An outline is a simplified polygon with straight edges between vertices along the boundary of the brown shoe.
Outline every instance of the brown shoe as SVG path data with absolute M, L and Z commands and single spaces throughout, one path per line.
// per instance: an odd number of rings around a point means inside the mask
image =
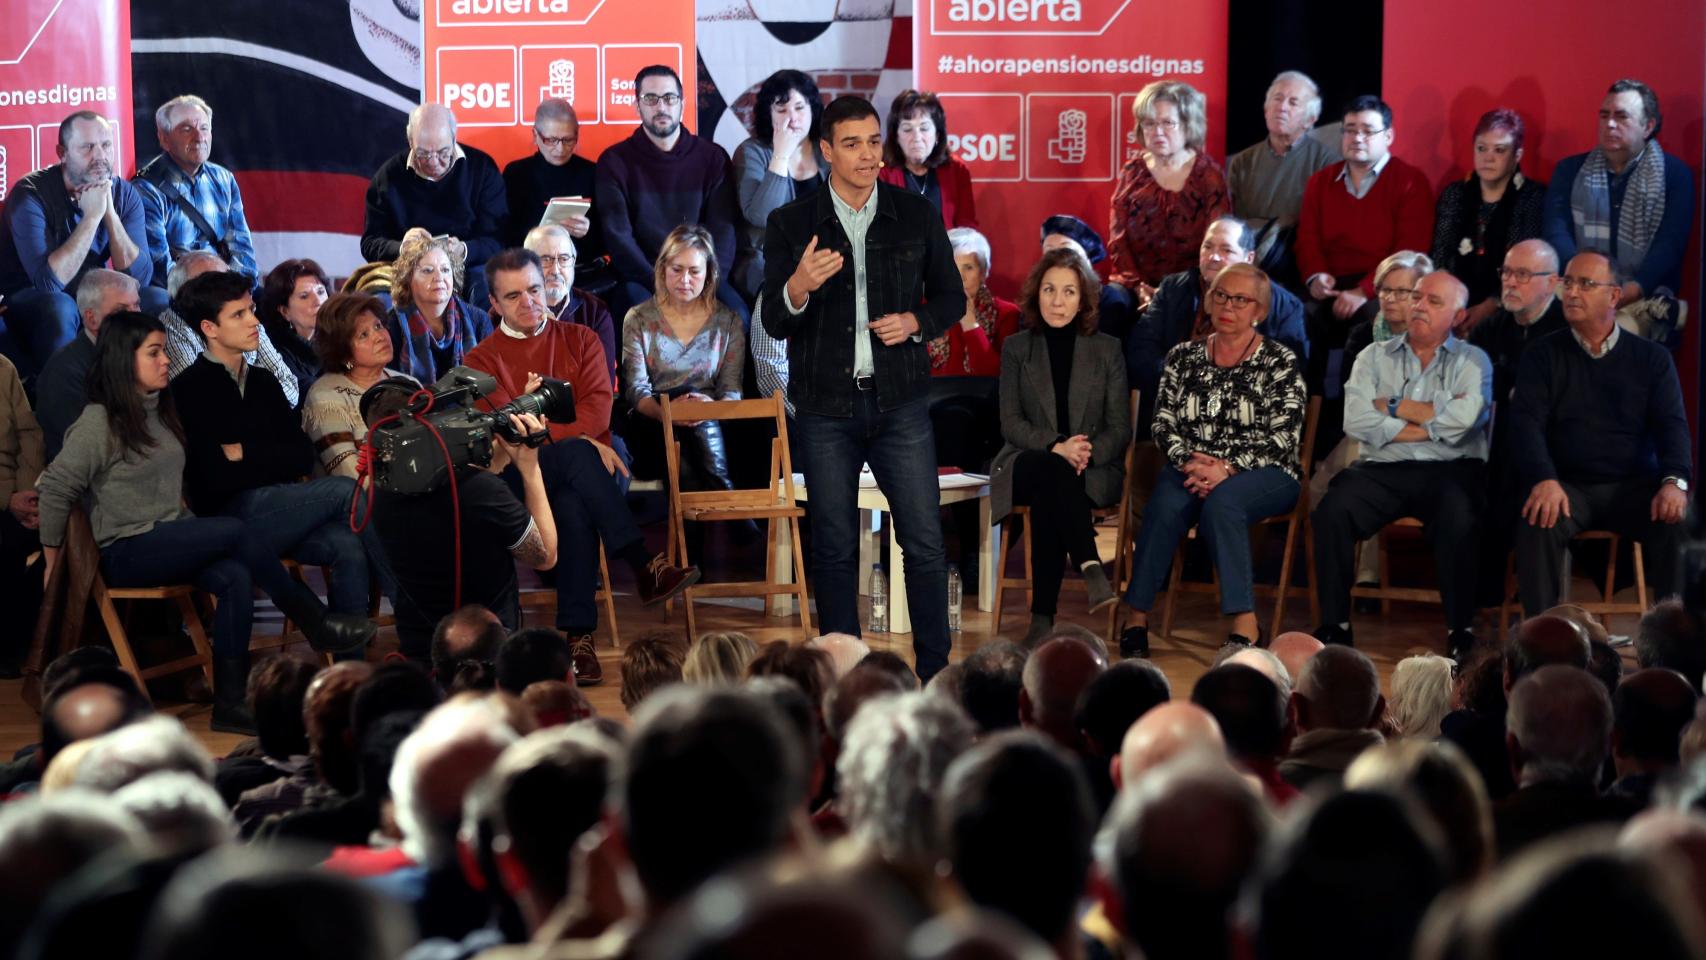
M 637 578 L 637 590 L 644 606 L 652 606 L 670 599 L 700 579 L 700 571 L 696 566 L 680 567 L 670 565 L 665 554 L 661 553 L 652 558 L 645 573 Z
M 582 687 L 599 685 L 603 679 L 601 666 L 596 653 L 593 635 L 589 633 L 573 637 L 570 642 L 570 652 L 574 669 L 576 685 Z

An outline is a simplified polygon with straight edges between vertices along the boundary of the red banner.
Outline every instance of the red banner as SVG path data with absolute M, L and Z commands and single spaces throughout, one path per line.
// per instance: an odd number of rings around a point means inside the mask
M 681 74 L 686 99 L 681 115 L 688 120 L 696 116 L 693 2 L 689 0 L 666 0 L 644 4 L 615 0 L 426 0 L 422 10 L 424 101 L 447 104 L 458 116 L 458 139 L 491 153 L 500 165 L 533 152 L 531 129 L 534 108 L 546 98 L 569 99 L 580 121 L 579 154 L 594 158 L 607 146 L 631 135 L 639 122 L 634 102 L 633 78 L 645 65 L 666 64 Z
M 114 171 L 128 171 L 134 163 L 134 145 L 128 142 L 132 110 L 129 5 L 115 0 L 5 0 L 0 3 L 0 202 L 24 175 L 57 162 L 58 125 L 71 112 L 87 109 L 111 120 L 117 154 Z
M 940 94 L 946 112 L 951 154 L 971 168 L 981 227 L 993 246 L 996 292 L 1011 297 L 1038 254 L 1040 222 L 1056 212 L 1079 216 L 1107 237 L 1111 196 L 1124 163 L 1142 147 L 1132 115 L 1134 96 L 1146 84 L 1159 79 L 1180 79 L 1198 88 L 1208 100 L 1208 153 L 1223 162 L 1227 11 L 1225 0 L 1178 4 L 1154 0 L 917 0 L 914 19 L 914 62 L 917 88 Z

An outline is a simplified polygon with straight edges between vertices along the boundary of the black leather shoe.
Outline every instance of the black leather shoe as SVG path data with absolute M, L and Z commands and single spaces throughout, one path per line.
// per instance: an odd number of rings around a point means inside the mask
M 318 653 L 329 653 L 335 656 L 363 650 L 377 632 L 377 626 L 364 615 L 327 613 L 317 625 L 306 631 L 310 646 Z
M 1459 667 L 1464 666 L 1473 655 L 1477 647 L 1477 638 L 1472 631 L 1465 629 L 1450 631 L 1447 640 L 1447 656 L 1456 662 Z
M 1314 630 L 1314 636 L 1325 645 L 1333 645 L 1354 646 L 1353 635 L 1351 629 L 1332 624 L 1323 624 Z
M 1141 658 L 1146 659 L 1150 657 L 1149 639 L 1147 627 L 1139 625 L 1131 625 L 1122 630 L 1119 641 L 1119 645 L 1121 657 L 1127 659 Z
M 251 664 L 247 652 L 237 657 L 216 657 L 212 663 L 214 680 L 214 704 L 210 726 L 214 731 L 254 736 L 257 732 L 254 718 L 245 705 L 247 681 Z

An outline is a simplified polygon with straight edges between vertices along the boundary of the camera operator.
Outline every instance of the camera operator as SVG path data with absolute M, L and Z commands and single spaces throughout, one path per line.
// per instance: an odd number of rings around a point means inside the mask
M 368 516 L 387 555 L 397 583 L 396 626 L 403 656 L 424 666 L 429 660 L 432 634 L 437 621 L 461 606 L 476 603 L 494 612 L 508 630 L 521 626 L 515 561 L 541 571 L 557 564 L 558 539 L 551 506 L 540 470 L 540 449 L 495 439 L 490 471 L 468 466 L 456 473 L 455 502 L 448 482 L 425 494 L 403 495 L 376 484 Z M 361 398 L 361 414 L 368 427 L 402 409 L 420 388 L 412 380 L 394 376 L 374 385 Z M 544 431 L 544 424 L 532 414 L 510 418 L 524 436 Z M 496 474 L 509 465 L 519 477 L 525 506 Z M 460 512 L 460 553 L 451 521 L 457 508 Z M 461 564 L 461 597 L 455 597 L 455 563 Z
M 596 589 L 598 545 L 601 538 L 612 558 L 626 561 L 633 570 L 639 596 L 648 606 L 667 599 L 699 579 L 698 568 L 670 566 L 663 554 L 651 556 L 625 502 L 628 466 L 612 445 L 610 414 L 613 395 L 607 359 L 598 336 L 585 325 L 551 319 L 539 256 L 526 249 L 512 248 L 493 256 L 485 265 L 491 303 L 500 316 L 497 330 L 464 358 L 467 366 L 494 375 L 499 388 L 478 403 L 488 411 L 536 389 L 540 376 L 568 381 L 574 389 L 574 420 L 549 424 L 552 442 L 539 453 L 539 462 L 557 526 L 562 561 L 556 573 L 557 606 L 554 625 L 569 636 L 579 684 L 592 685 L 603 679 L 591 639 L 597 624 Z M 514 490 L 521 479 L 510 471 L 504 476 Z

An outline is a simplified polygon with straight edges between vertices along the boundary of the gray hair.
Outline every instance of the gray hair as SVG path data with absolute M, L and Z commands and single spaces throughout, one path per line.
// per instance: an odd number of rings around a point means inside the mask
M 1136 119 L 1153 118 L 1157 103 L 1164 101 L 1175 104 L 1186 146 L 1193 151 L 1201 152 L 1205 146 L 1207 128 L 1206 99 L 1202 93 L 1189 84 L 1181 81 L 1155 81 L 1143 87 L 1137 95 L 1133 105 L 1133 114 Z
M 935 812 L 935 800 L 951 762 L 971 746 L 976 731 L 970 719 L 956 703 L 924 692 L 910 692 L 873 699 L 860 709 L 849 726 L 837 764 L 841 795 L 852 837 L 890 862 L 930 868 L 943 853 L 943 842 Z
M 535 109 L 535 126 L 542 121 L 552 121 L 569 122 L 579 124 L 578 118 L 572 105 L 568 100 L 561 98 L 549 98 L 540 102 Z
M 1375 721 L 1374 710 L 1380 698 L 1379 678 L 1376 669 L 1367 656 L 1351 647 L 1330 645 L 1307 660 L 1295 683 L 1295 692 L 1309 702 L 1313 727 L 1349 730 L 1364 729 Z
M 167 101 L 158 108 L 155 114 L 156 129 L 162 133 L 170 131 L 172 114 L 177 110 L 184 107 L 194 107 L 201 110 L 205 113 L 210 124 L 213 118 L 213 110 L 205 100 L 193 94 L 183 94 Z
M 539 248 L 547 237 L 556 236 L 567 242 L 569 246 L 571 254 L 578 256 L 578 250 L 569 231 L 558 223 L 548 223 L 536 226 L 527 233 L 522 244 L 523 248 L 536 254 L 540 253 Z
M 1391 678 L 1391 695 L 1388 705 L 1388 713 L 1393 725 L 1402 737 L 1430 740 L 1440 735 L 1440 724 L 1445 715 L 1450 712 L 1452 700 L 1452 661 L 1444 657 L 1430 654 L 1405 658 L 1396 665 Z
M 199 855 L 235 839 L 238 833 L 236 822 L 217 790 L 206 781 L 184 772 L 166 771 L 146 775 L 113 793 L 112 802 L 138 819 L 149 836 L 156 852 L 165 856 Z
M 149 775 L 168 771 L 185 773 L 211 784 L 215 773 L 215 764 L 208 752 L 176 717 L 156 714 L 95 738 L 75 771 L 73 785 L 104 793 L 112 793 Z
M 433 710 L 398 747 L 389 776 L 395 820 L 402 837 L 401 847 L 417 864 L 440 865 L 452 854 L 461 819 L 461 797 L 456 797 L 453 810 L 444 802 L 448 799 L 424 788 L 447 752 L 484 749 L 489 756 L 488 770 L 506 748 L 520 738 L 500 711 L 487 698 L 450 701 Z M 454 758 L 459 765 L 467 767 L 468 756 Z
M 1547 665 L 1520 679 L 1510 692 L 1507 714 L 1507 730 L 1516 739 L 1522 755 L 1521 785 L 1543 782 L 1596 782 L 1607 753 L 1613 721 L 1611 700 L 1602 682 L 1584 670 L 1573 666 Z
M 0 896 L 6 900 L 6 910 L 0 914 L 0 934 L 13 933 L 19 910 L 24 919 L 49 896 L 50 888 L 99 857 L 116 852 L 134 852 L 144 837 L 135 817 L 113 806 L 106 798 L 84 790 L 68 789 L 49 794 L 24 795 L 0 807 Z
M 454 112 L 448 107 L 441 104 L 420 104 L 410 112 L 405 129 L 407 141 L 412 146 L 420 126 L 431 118 L 439 118 L 447 121 L 453 140 L 457 132 L 457 122 Z
M 91 313 L 100 308 L 102 302 L 109 291 L 122 289 L 129 293 L 134 294 L 140 291 L 136 280 L 127 274 L 104 268 L 96 268 L 90 270 L 85 274 L 78 287 L 75 299 L 79 313 Z
M 1376 287 L 1380 286 L 1388 274 L 1401 269 L 1416 272 L 1418 281 L 1436 269 L 1431 259 L 1427 254 L 1410 250 L 1400 250 L 1384 258 L 1376 268 L 1374 281 Z
M 220 271 L 228 272 L 231 268 L 217 254 L 209 250 L 193 250 L 185 253 L 174 262 L 168 273 L 167 286 L 168 297 L 175 297 L 178 291 L 190 278 L 190 270 L 194 265 L 210 261 L 217 264 Z
M 992 262 L 991 247 L 986 237 L 976 229 L 968 227 L 956 227 L 948 232 L 952 253 L 956 255 L 964 253 L 973 255 L 979 263 L 981 270 L 986 274 L 990 272 Z
M 1289 699 L 1294 683 L 1289 671 L 1281 659 L 1268 648 L 1229 643 L 1221 646 L 1211 666 L 1211 670 L 1228 662 L 1244 664 L 1260 671 L 1262 669 L 1248 662 L 1249 658 L 1261 659 L 1268 669 L 1262 671 L 1273 680 L 1283 696 Z
M 1286 82 L 1298 83 L 1308 88 L 1309 98 L 1305 110 L 1308 120 L 1308 126 L 1312 127 L 1319 118 L 1322 108 L 1322 101 L 1318 84 L 1308 74 L 1295 70 L 1286 70 L 1275 76 L 1268 89 L 1264 98 L 1271 96 L 1275 88 Z
M 1230 214 L 1226 214 L 1216 218 L 1210 222 L 1205 230 L 1204 239 L 1218 225 L 1225 224 L 1234 229 L 1239 247 L 1247 253 L 1254 251 L 1257 240 L 1255 232 L 1245 220 Z

